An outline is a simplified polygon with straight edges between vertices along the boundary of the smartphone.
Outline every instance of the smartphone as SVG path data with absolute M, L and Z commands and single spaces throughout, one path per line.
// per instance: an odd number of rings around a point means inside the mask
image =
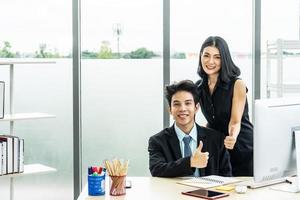
M 126 184 L 125 188 L 128 189 L 132 187 L 131 182 L 130 180 L 126 180 Z
M 223 193 L 215 191 L 203 189 L 199 189 L 195 190 L 186 192 L 182 192 L 182 194 L 191 196 L 198 197 L 206 199 L 211 199 L 209 200 L 217 199 L 223 197 L 229 196 L 229 194 L 225 193 Z

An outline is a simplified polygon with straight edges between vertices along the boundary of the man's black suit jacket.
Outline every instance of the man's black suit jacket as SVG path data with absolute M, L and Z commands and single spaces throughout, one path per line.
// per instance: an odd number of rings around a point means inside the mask
M 181 153 L 179 141 L 177 136 L 173 124 L 173 126 L 165 129 L 155 135 L 150 137 L 148 146 L 149 158 L 149 168 L 152 176 L 165 177 L 170 177 L 189 176 L 194 174 L 195 168 L 190 168 L 190 157 L 183 158 Z M 200 139 L 203 143 L 203 147 L 202 152 L 209 152 L 209 158 L 208 163 L 206 168 L 200 168 L 200 176 L 215 175 L 228 176 L 232 176 L 229 155 L 224 146 L 224 135 L 214 130 L 208 128 L 202 127 L 196 124 L 197 128 L 197 145 L 199 145 Z

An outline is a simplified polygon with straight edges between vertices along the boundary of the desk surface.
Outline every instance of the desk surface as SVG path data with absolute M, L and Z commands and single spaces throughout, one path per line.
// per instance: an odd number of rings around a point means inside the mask
M 139 199 L 146 200 L 150 199 L 154 200 L 158 199 L 169 200 L 175 200 L 179 199 L 184 200 L 196 200 L 201 198 L 192 197 L 180 194 L 181 192 L 186 191 L 197 189 L 197 188 L 181 185 L 176 183 L 180 179 L 176 178 L 167 178 L 145 177 L 128 177 L 127 180 L 131 180 L 132 184 L 132 188 L 126 190 L 126 195 L 122 196 L 115 197 L 109 195 L 108 185 L 108 181 L 106 179 L 106 192 L 105 196 L 92 197 L 87 195 L 87 184 L 84 188 L 78 199 L 79 200 L 105 200 L 103 199 L 110 200 L 134 200 Z M 258 200 L 262 199 L 283 200 L 291 200 L 300 199 L 300 193 L 289 193 L 273 190 L 268 187 L 265 187 L 257 189 L 250 189 L 244 194 L 238 194 L 233 191 L 230 193 L 229 197 L 220 198 L 226 200 Z M 244 181 L 248 179 L 243 178 Z M 282 184 L 288 184 L 287 182 Z

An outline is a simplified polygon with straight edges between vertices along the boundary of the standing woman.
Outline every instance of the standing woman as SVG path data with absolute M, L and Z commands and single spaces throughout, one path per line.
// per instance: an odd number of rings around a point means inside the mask
M 243 81 L 237 77 L 240 75 L 240 69 L 233 63 L 227 43 L 223 38 L 216 36 L 210 36 L 203 42 L 200 52 L 198 73 L 201 78 L 197 83 L 200 94 L 200 99 L 201 109 L 208 123 L 207 126 L 211 128 L 219 131 L 224 134 L 224 145 L 229 150 L 233 176 L 253 176 L 253 126 L 249 120 L 247 97 L 246 98 L 247 89 Z

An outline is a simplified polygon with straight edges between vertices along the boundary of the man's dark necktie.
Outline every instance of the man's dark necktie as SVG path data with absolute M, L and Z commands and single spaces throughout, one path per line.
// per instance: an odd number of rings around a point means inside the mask
M 183 138 L 184 146 L 184 157 L 188 157 L 192 155 L 191 149 L 189 143 L 190 145 L 191 138 L 192 140 L 191 136 L 186 136 Z

